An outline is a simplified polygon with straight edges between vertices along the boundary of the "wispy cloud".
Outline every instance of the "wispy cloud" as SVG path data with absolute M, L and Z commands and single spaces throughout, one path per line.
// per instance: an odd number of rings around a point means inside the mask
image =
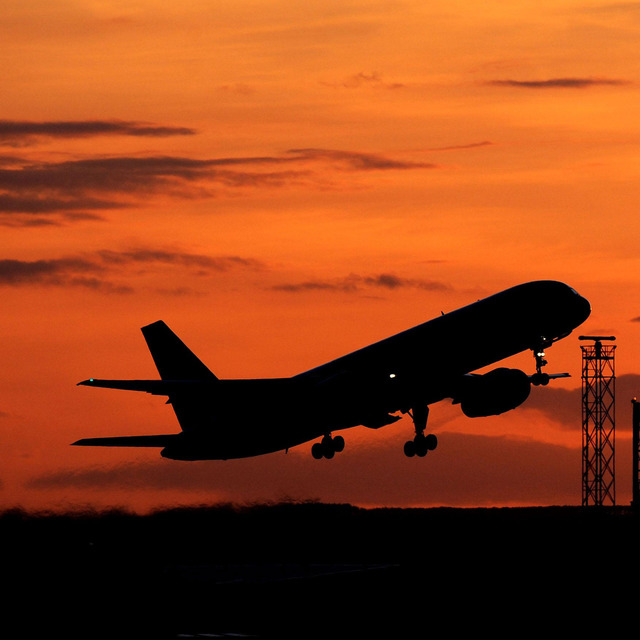
M 192 135 L 196 133 L 194 129 L 183 127 L 167 126 L 131 121 L 108 120 L 70 121 L 34 121 L 0 120 L 0 145 L 19 146 L 30 144 L 40 138 L 83 138 L 97 136 L 113 136 L 118 135 L 144 137 L 163 137 L 181 135 Z
M 242 83 L 232 83 L 218 86 L 217 89 L 218 91 L 226 93 L 243 95 L 247 96 L 256 93 L 256 89 L 251 85 L 246 84 Z
M 53 223 L 87 217 L 99 218 L 104 211 L 135 207 L 148 203 L 148 195 L 161 195 L 180 198 L 208 198 L 219 195 L 220 190 L 250 188 L 278 188 L 293 184 L 312 188 L 325 183 L 327 174 L 333 173 L 433 169 L 436 165 L 419 161 L 394 158 L 384 154 L 316 148 L 300 148 L 287 151 L 279 155 L 199 159 L 171 156 L 143 156 L 94 157 L 57 162 L 40 162 L 6 156 L 4 163 L 0 163 L 0 225 L 27 225 Z
M 132 288 L 122 285 L 115 285 L 101 277 L 104 270 L 98 263 L 89 259 L 77 257 L 56 259 L 28 261 L 9 259 L 0 260 L 0 285 L 17 286 L 41 285 L 48 286 L 75 286 L 118 293 L 130 293 Z
M 181 267 L 187 269 L 192 276 L 205 276 L 215 272 L 226 272 L 236 269 L 263 269 L 265 264 L 255 259 L 238 256 L 209 256 L 168 249 L 137 248 L 124 251 L 104 250 L 88 254 L 51 259 L 32 260 L 6 259 L 0 260 L 0 286 L 19 287 L 34 286 L 57 287 L 82 287 L 109 293 L 125 294 L 134 292 L 134 287 L 126 283 L 129 278 L 136 275 L 135 267 L 157 269 L 165 265 Z M 162 292 L 174 295 L 182 295 L 193 292 L 185 287 L 171 289 L 163 288 Z
M 77 219 L 80 212 L 98 219 L 103 211 L 137 207 L 145 202 L 148 196 L 161 194 L 181 198 L 213 197 L 215 187 L 277 186 L 295 179 L 298 174 L 290 172 L 261 172 L 223 168 L 235 165 L 261 165 L 270 161 L 265 158 L 200 160 L 182 157 L 154 156 L 150 157 L 126 157 L 92 158 L 54 163 L 50 162 L 35 163 L 24 161 L 22 165 L 0 168 L 0 224 L 11 225 L 67 221 Z
M 446 291 L 451 290 L 450 285 L 434 280 L 403 278 L 393 274 L 384 273 L 366 276 L 353 274 L 337 279 L 321 280 L 310 280 L 294 283 L 289 283 L 273 286 L 274 290 L 292 293 L 315 291 L 349 292 L 358 292 L 368 288 L 394 290 L 405 288 L 414 288 L 431 291 Z
M 360 171 L 365 171 L 419 169 L 431 169 L 436 168 L 436 164 L 394 159 L 382 154 L 367 153 L 324 149 L 308 148 L 306 149 L 293 149 L 288 152 L 300 160 L 324 161 L 333 162 L 345 169 Z
M 359 72 L 348 77 L 341 81 L 335 82 L 322 82 L 321 84 L 334 88 L 356 89 L 363 88 L 369 88 L 393 90 L 404 88 L 405 84 L 397 82 L 390 82 L 382 78 L 381 74 L 375 72 Z
M 585 6 L 580 11 L 584 13 L 589 13 L 604 14 L 611 13 L 615 14 L 620 13 L 636 13 L 640 12 L 640 2 L 620 2 L 618 3 L 606 4 L 591 6 Z
M 550 89 L 559 88 L 580 89 L 601 86 L 620 86 L 628 84 L 630 82 L 618 79 L 582 77 L 562 77 L 542 80 L 521 80 L 509 79 L 488 81 L 486 84 L 494 86 L 498 86 L 531 89 Z
M 212 256 L 162 249 L 139 248 L 125 251 L 101 250 L 95 255 L 106 264 L 129 265 L 133 263 L 160 263 L 193 267 L 215 271 L 226 271 L 238 267 L 256 269 L 264 268 L 264 263 L 254 259 L 237 256 Z
M 63 211 L 107 209 L 116 208 L 120 205 L 116 202 L 87 197 L 74 200 L 67 200 L 52 198 L 43 198 L 11 195 L 9 194 L 0 194 L 0 213 L 5 212 L 12 212 L 31 213 L 36 214 L 58 212 Z
M 490 141 L 482 141 L 480 142 L 471 143 L 456 145 L 452 145 L 440 147 L 435 147 L 427 149 L 427 151 L 448 151 L 463 150 L 472 149 L 490 146 L 494 146 L 494 143 Z

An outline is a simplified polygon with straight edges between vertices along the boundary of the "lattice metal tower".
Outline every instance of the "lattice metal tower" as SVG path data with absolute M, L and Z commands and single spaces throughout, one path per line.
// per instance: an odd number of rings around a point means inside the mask
M 581 346 L 582 352 L 582 402 L 583 436 L 582 473 L 583 477 L 582 506 L 602 506 L 606 504 L 615 505 L 615 345 L 602 345 L 603 340 L 615 340 L 615 336 L 580 336 L 579 340 L 593 340 L 594 344 Z
M 636 510 L 640 510 L 640 402 L 634 397 L 631 404 L 633 405 L 632 420 L 632 507 Z

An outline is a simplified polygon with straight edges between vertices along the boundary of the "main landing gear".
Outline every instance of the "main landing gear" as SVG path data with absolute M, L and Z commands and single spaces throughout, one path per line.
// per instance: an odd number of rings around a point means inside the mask
M 425 436 L 425 432 L 429 409 L 428 405 L 419 406 L 413 407 L 413 412 L 410 410 L 405 411 L 413 419 L 416 434 L 413 440 L 408 440 L 404 446 L 404 452 L 407 457 L 411 457 L 415 456 L 424 457 L 428 452 L 436 449 L 438 443 L 437 438 L 434 434 L 429 434 Z
M 326 434 L 320 442 L 314 443 L 311 450 L 312 456 L 316 459 L 326 458 L 329 459 L 333 458 L 335 454 L 343 451 L 345 444 L 344 438 L 340 435 L 333 437 L 329 434 Z

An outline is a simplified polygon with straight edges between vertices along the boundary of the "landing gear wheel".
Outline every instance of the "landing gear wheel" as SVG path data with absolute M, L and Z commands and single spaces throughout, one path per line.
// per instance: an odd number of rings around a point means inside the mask
M 426 436 L 419 434 L 413 439 L 406 442 L 404 446 L 404 454 L 408 457 L 413 457 L 415 456 L 422 457 L 426 456 L 428 452 L 436 449 L 438 443 L 437 438 L 433 433 Z
M 435 434 L 428 434 L 425 438 L 425 443 L 428 451 L 432 451 L 436 449 L 438 444 L 438 442 L 437 438 Z
M 333 448 L 336 453 L 339 453 L 343 451 L 345 446 L 345 442 L 343 437 L 341 436 L 335 436 L 333 439 Z
M 427 455 L 428 451 L 426 444 L 426 437 L 422 434 L 417 434 L 414 440 L 415 446 L 415 452 L 418 457 L 423 457 Z
M 335 454 L 344 450 L 345 442 L 343 437 L 341 436 L 332 437 L 328 434 L 319 442 L 314 443 L 311 450 L 312 456 L 316 459 L 326 458 L 329 459 L 333 458 Z
M 405 456 L 410 457 L 414 457 L 416 453 L 416 449 L 414 440 L 410 440 L 406 442 L 405 443 L 404 448 L 404 452 Z

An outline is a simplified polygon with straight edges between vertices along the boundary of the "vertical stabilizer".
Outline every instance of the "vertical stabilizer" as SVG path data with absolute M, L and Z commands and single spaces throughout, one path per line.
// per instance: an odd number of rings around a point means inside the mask
M 216 380 L 217 378 L 171 330 L 163 321 L 157 321 L 141 329 L 161 378 L 165 380 Z

